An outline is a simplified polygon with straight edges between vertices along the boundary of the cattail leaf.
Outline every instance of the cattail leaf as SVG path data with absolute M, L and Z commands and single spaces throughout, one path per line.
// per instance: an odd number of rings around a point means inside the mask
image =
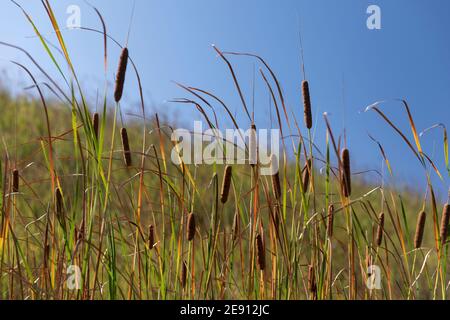
M 450 176 L 450 172 L 449 155 L 448 136 L 447 130 L 445 125 L 441 123 L 438 123 L 424 130 L 420 133 L 420 136 L 422 136 L 429 131 L 437 128 L 441 128 L 443 131 L 443 145 L 444 155 L 445 165 L 449 176 Z
M 45 0 L 45 4 L 43 3 L 51 22 L 54 30 L 55 32 L 61 48 L 64 54 L 66 61 L 70 67 L 73 72 L 73 74 L 75 74 L 75 70 L 74 69 L 70 58 L 61 32 L 57 21 L 55 17 L 54 13 L 48 0 Z
M 420 162 L 424 165 L 424 161 L 423 160 L 419 155 L 419 154 L 415 149 L 412 144 L 399 128 L 396 126 L 394 124 L 377 106 L 382 103 L 387 101 L 381 101 L 373 104 L 369 106 L 365 109 L 365 113 L 371 110 L 373 110 L 379 114 L 392 128 L 396 131 L 405 142 Z
M 407 100 L 401 100 L 406 109 L 412 132 L 413 132 L 414 139 L 416 143 L 417 148 L 419 152 L 419 154 L 422 154 L 423 152 L 420 141 L 414 121 L 408 105 L 406 101 Z
M 249 120 L 251 121 L 251 117 L 249 112 L 245 101 L 244 96 L 242 93 L 240 86 L 233 68 L 230 62 L 229 61 L 219 49 L 214 45 L 213 44 L 213 48 L 219 55 L 224 61 L 227 65 L 229 69 L 240 98 L 245 112 Z
M 429 157 L 427 154 L 423 153 L 422 154 L 428 161 L 431 165 L 435 172 L 439 177 L 442 180 L 444 180 L 440 172 L 437 167 L 434 163 Z
M 386 155 L 385 151 L 380 142 L 379 142 L 369 134 L 369 138 L 377 144 L 379 148 L 383 158 L 387 166 L 389 172 L 391 176 L 393 175 L 391 166 L 389 161 Z
M 68 83 L 66 78 L 61 68 L 53 54 L 50 49 L 46 41 L 36 26 L 31 17 L 23 8 L 23 7 L 19 5 L 16 1 L 12 1 L 13 3 L 19 7 L 27 19 L 30 23 L 34 31 L 38 37 L 46 52 L 58 70 L 61 76 L 62 76 L 66 83 Z

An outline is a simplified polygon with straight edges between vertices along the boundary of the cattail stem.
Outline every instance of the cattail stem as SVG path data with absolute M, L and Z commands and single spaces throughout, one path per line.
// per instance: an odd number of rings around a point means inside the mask
M 230 166 L 226 166 L 221 190 L 221 194 L 220 199 L 222 204 L 224 204 L 227 202 L 229 194 L 231 182 L 232 174 L 232 167 Z
M 127 167 L 130 167 L 132 164 L 131 152 L 130 149 L 128 136 L 126 127 L 121 129 L 121 134 L 123 150 L 123 154 L 125 163 Z
M 115 101 L 118 102 L 121 100 L 123 93 L 125 79 L 128 61 L 129 55 L 128 48 L 124 47 L 122 50 L 119 62 L 116 78 L 115 88 L 114 95 Z
M 426 221 L 426 214 L 423 210 L 419 215 L 417 220 L 417 224 L 416 229 L 414 240 L 414 245 L 415 249 L 419 249 L 422 245 L 423 236 L 424 232 L 424 229 Z

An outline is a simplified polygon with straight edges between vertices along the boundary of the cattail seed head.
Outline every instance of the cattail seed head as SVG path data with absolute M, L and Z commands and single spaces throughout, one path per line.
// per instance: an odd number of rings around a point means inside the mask
M 58 186 L 55 191 L 56 210 L 56 214 L 59 219 L 62 219 L 63 217 L 63 210 L 64 212 L 63 203 L 63 199 L 61 190 Z
M 382 242 L 383 232 L 384 228 L 385 216 L 383 212 L 381 213 L 380 213 L 378 221 L 377 234 L 376 239 L 376 243 L 378 247 L 381 246 Z
M 275 196 L 277 200 L 280 200 L 281 196 L 281 188 L 279 172 L 276 172 L 276 173 L 272 175 L 272 186 Z
M 115 88 L 114 95 L 115 101 L 118 102 L 121 100 L 123 92 L 125 79 L 128 60 L 129 55 L 128 48 L 124 47 L 122 51 L 120 56 L 118 68 L 116 78 Z
M 312 170 L 311 165 L 312 167 L 312 162 L 309 158 L 305 165 L 303 172 L 302 183 L 303 188 L 303 192 L 306 193 L 308 190 L 310 179 L 310 175 Z
M 94 113 L 93 115 L 92 124 L 94 133 L 96 138 L 98 139 L 99 122 L 99 115 L 98 113 Z
M 250 129 L 249 142 L 249 162 L 252 167 L 253 167 L 258 163 L 258 159 L 257 140 L 256 126 L 253 122 Z
M 447 203 L 444 207 L 442 216 L 441 220 L 440 231 L 440 235 L 441 241 L 443 245 L 446 243 L 448 231 L 448 227 L 450 220 L 450 205 L 448 204 Z
M 192 241 L 194 239 L 196 226 L 195 217 L 194 213 L 190 213 L 188 217 L 187 232 L 187 239 L 188 241 Z
M 426 214 L 423 210 L 419 215 L 418 217 L 415 235 L 414 241 L 414 245 L 415 249 L 419 249 L 422 245 L 423 236 L 424 232 L 424 229 L 426 221 Z
M 19 191 L 19 171 L 16 169 L 14 169 L 13 172 L 13 177 L 12 192 L 14 193 L 18 193 Z
M 260 234 L 259 233 L 256 237 L 256 241 L 257 257 L 258 267 L 259 265 L 260 270 L 264 270 L 265 268 L 265 253 L 264 246 L 262 238 Z
M 342 164 L 342 190 L 345 197 L 350 197 L 351 193 L 351 179 L 350 158 L 349 149 L 344 149 L 342 152 L 341 158 Z
M 304 113 L 305 126 L 309 129 L 313 128 L 312 127 L 312 117 L 311 104 L 309 86 L 308 81 L 304 80 L 302 83 L 302 93 L 303 97 Z
M 332 238 L 333 233 L 334 215 L 334 205 L 332 204 L 330 204 L 328 208 L 327 227 L 327 233 L 329 238 Z
M 122 128 L 121 131 L 121 137 L 123 149 L 123 154 L 125 163 L 127 167 L 130 167 L 132 164 L 131 152 L 130 149 L 128 136 L 126 128 Z
M 180 280 L 182 288 L 184 288 L 186 287 L 187 273 L 187 268 L 186 261 L 183 261 L 181 273 L 180 278 Z
M 154 226 L 152 225 L 149 226 L 149 230 L 148 245 L 150 250 L 152 250 L 155 243 L 155 241 Z
M 317 292 L 317 288 L 316 284 L 314 266 L 312 265 L 310 265 L 308 271 L 308 289 L 311 295 L 311 299 L 315 299 L 316 297 Z
M 233 241 L 237 241 L 236 240 L 238 237 L 240 232 L 240 228 L 239 213 L 237 210 L 234 216 L 233 223 Z
M 232 174 L 232 167 L 230 166 L 226 166 L 221 190 L 221 194 L 220 199 L 222 204 L 224 204 L 227 202 L 229 194 L 231 182 Z

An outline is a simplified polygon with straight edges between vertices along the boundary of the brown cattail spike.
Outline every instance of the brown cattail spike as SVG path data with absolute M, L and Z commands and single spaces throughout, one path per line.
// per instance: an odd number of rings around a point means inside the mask
M 334 215 L 334 205 L 332 204 L 330 204 L 328 208 L 327 227 L 327 233 L 329 238 L 332 238 L 333 233 Z
M 277 200 L 280 200 L 281 196 L 281 188 L 279 172 L 276 172 L 276 173 L 272 175 L 272 185 L 273 191 Z
M 93 132 L 94 132 L 96 138 L 98 139 L 99 122 L 99 115 L 98 113 L 94 113 L 93 116 L 92 124 L 93 128 Z
M 132 164 L 131 152 L 130 149 L 128 136 L 126 128 L 122 128 L 121 131 L 121 135 L 123 150 L 124 160 L 127 167 L 130 167 Z
M 447 203 L 444 207 L 442 216 L 441 220 L 440 231 L 440 236 L 442 245 L 445 245 L 447 238 L 448 231 L 448 227 L 450 220 L 450 205 L 448 204 Z
M 342 164 L 342 190 L 345 197 L 350 197 L 351 193 L 351 179 L 350 158 L 349 149 L 344 149 L 342 152 L 341 158 Z
M 221 203 L 225 204 L 227 202 L 229 194 L 231 182 L 232 174 L 232 167 L 230 166 L 226 166 L 225 170 L 224 175 L 221 192 L 221 198 L 220 196 Z
M 256 241 L 257 257 L 258 267 L 259 265 L 260 270 L 264 270 L 265 268 L 265 251 L 263 241 L 261 235 L 258 234 L 256 237 Z
M 64 218 L 63 217 L 63 199 L 61 190 L 58 186 L 55 191 L 56 210 L 57 217 L 60 219 Z
M 252 167 L 256 167 L 255 166 L 258 162 L 258 158 L 257 139 L 256 126 L 253 122 L 250 129 L 249 142 L 249 162 Z
M 14 193 L 18 193 L 19 191 L 19 172 L 16 168 L 14 171 L 13 169 L 13 179 L 12 192 Z
M 308 289 L 310 293 L 311 297 L 311 299 L 316 299 L 317 293 L 317 288 L 316 284 L 314 266 L 312 265 L 310 265 L 308 271 Z
M 233 225 L 233 241 L 237 241 L 236 240 L 238 237 L 240 232 L 240 228 L 239 213 L 237 210 L 234 216 Z
M 149 250 L 152 250 L 155 243 L 154 226 L 152 225 L 150 225 L 149 229 L 149 233 L 148 242 Z
M 415 235 L 414 241 L 414 245 L 415 249 L 417 249 L 421 248 L 422 244 L 423 237 L 425 224 L 426 222 L 426 214 L 423 210 L 419 215 L 418 217 Z
M 303 170 L 302 184 L 303 188 L 303 192 L 306 193 L 308 190 L 310 180 L 310 176 L 312 168 L 311 169 L 312 163 L 311 159 L 308 159 Z
M 116 77 L 115 89 L 114 94 L 115 101 L 118 102 L 121 100 L 123 92 L 125 79 L 128 60 L 129 54 L 128 50 L 126 47 L 122 49 L 121 55 L 119 60 L 119 64 Z
M 302 83 L 303 104 L 304 106 L 304 116 L 305 124 L 308 129 L 312 129 L 312 117 L 311 104 L 309 86 L 308 81 L 304 80 Z
M 187 266 L 185 261 L 183 261 L 181 273 L 180 279 L 182 287 L 183 288 L 187 287 L 186 286 L 187 274 Z
M 188 217 L 187 232 L 187 237 L 188 241 L 192 241 L 194 239 L 196 226 L 195 217 L 194 213 L 190 213 Z
M 378 225 L 377 230 L 376 243 L 378 247 L 381 246 L 382 242 L 383 232 L 384 228 L 385 216 L 383 212 L 379 215 Z

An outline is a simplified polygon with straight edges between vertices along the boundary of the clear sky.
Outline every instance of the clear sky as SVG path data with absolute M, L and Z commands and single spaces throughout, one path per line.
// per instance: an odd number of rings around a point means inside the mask
M 300 83 L 302 79 L 299 43 L 299 24 L 303 40 L 306 74 L 310 83 L 314 115 L 318 122 L 316 136 L 317 143 L 323 146 L 324 137 L 323 112 L 327 110 L 336 133 L 347 131 L 347 143 L 352 152 L 353 165 L 360 170 L 381 168 L 381 157 L 377 147 L 368 137 L 368 132 L 382 143 L 399 177 L 395 183 L 405 181 L 421 191 L 425 188 L 423 174 L 418 174 L 420 166 L 395 133 L 374 113 L 362 113 L 366 106 L 380 99 L 405 98 L 411 106 L 419 131 L 440 122 L 450 127 L 450 40 L 447 33 L 450 28 L 450 0 L 341 0 L 285 0 L 279 1 L 257 0 L 229 0 L 225 1 L 197 0 L 137 0 L 129 43 L 130 54 L 140 69 L 149 113 L 159 112 L 175 118 L 180 123 L 190 127 L 192 120 L 200 117 L 189 107 L 167 102 L 174 98 L 188 96 L 171 81 L 206 89 L 223 98 L 238 116 L 243 129 L 248 125 L 227 68 L 210 46 L 214 43 L 222 50 L 258 53 L 268 61 L 280 80 L 289 107 L 302 119 Z M 65 30 L 64 34 L 76 67 L 85 87 L 103 89 L 103 51 L 101 35 L 77 30 Z M 1 0 L 0 15 L 0 40 L 24 47 L 53 74 L 57 74 L 32 29 L 17 7 L 7 0 Z M 109 33 L 123 44 L 126 39 L 133 1 L 120 0 L 90 0 L 103 13 Z M 0 67 L 5 69 L 11 81 L 8 85 L 19 91 L 30 84 L 24 75 L 9 63 L 11 59 L 30 64 L 22 53 L 2 47 L 0 51 Z M 100 28 L 100 24 L 94 12 L 84 1 L 72 0 L 51 1 L 62 27 L 68 17 L 65 10 L 72 4 L 81 6 L 81 26 Z M 261 67 L 249 58 L 231 57 L 248 102 L 251 106 L 253 69 Z M 268 93 L 257 72 L 255 108 L 257 127 L 270 127 Z M 31 15 L 50 41 L 56 42 L 44 10 L 39 0 L 18 0 Z M 435 159 L 442 173 L 447 176 L 443 162 L 442 133 L 437 131 L 422 138 L 426 152 Z M 411 137 L 406 116 L 399 104 L 390 102 L 382 108 Z M 381 8 L 382 30 L 370 30 L 366 27 L 367 7 L 373 3 Z M 138 100 L 134 77 L 129 73 L 125 96 L 130 106 Z M 109 79 L 113 81 L 119 50 L 110 42 L 109 58 L 110 62 Z M 447 179 L 436 183 L 445 194 L 449 183 Z M 229 122 L 221 120 L 222 127 L 230 126 Z M 90 93 L 95 97 L 95 89 Z

